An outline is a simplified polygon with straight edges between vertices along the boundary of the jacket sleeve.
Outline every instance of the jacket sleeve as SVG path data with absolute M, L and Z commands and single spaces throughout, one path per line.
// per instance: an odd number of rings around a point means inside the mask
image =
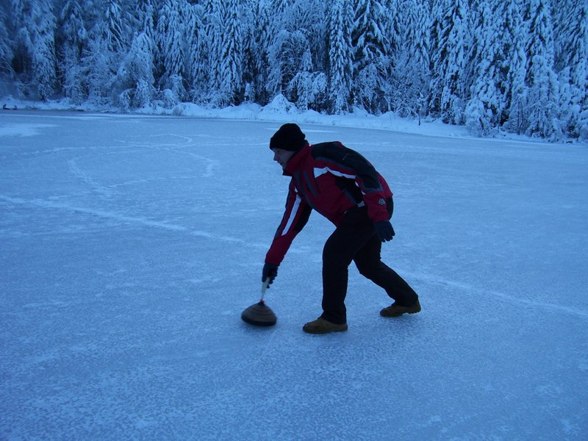
M 368 210 L 368 215 L 373 222 L 388 220 L 391 215 L 388 208 L 391 204 L 392 193 L 387 183 L 368 160 L 359 153 L 342 145 L 339 141 L 326 143 L 317 144 L 313 146 L 313 154 L 317 160 L 321 160 L 327 171 L 344 178 L 353 180 L 361 192 L 361 195 Z
M 312 211 L 311 207 L 300 197 L 291 181 L 286 202 L 284 214 L 275 235 L 272 243 L 266 255 L 265 262 L 277 265 L 281 263 L 295 237 L 303 228 L 306 224 Z

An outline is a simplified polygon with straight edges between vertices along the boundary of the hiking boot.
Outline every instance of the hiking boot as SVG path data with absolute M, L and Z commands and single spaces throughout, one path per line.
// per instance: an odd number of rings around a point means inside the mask
M 303 331 L 307 333 L 314 334 L 324 334 L 334 332 L 343 332 L 348 330 L 348 327 L 346 323 L 342 324 L 337 324 L 330 322 L 326 320 L 321 317 L 313 321 L 306 323 L 303 327 Z
M 413 305 L 409 306 L 405 306 L 395 303 L 388 307 L 384 308 L 379 312 L 382 317 L 398 317 L 406 313 L 411 314 L 417 313 L 421 311 L 421 306 L 418 299 Z

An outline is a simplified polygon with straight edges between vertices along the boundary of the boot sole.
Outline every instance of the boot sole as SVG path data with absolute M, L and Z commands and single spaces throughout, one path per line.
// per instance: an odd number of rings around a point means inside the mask
M 336 332 L 345 332 L 349 329 L 347 327 L 339 329 L 320 330 L 308 329 L 304 327 L 303 326 L 303 330 L 305 333 L 318 335 L 319 334 L 326 334 Z
M 380 312 L 380 314 L 382 317 L 391 318 L 399 317 L 405 314 L 415 314 L 420 312 L 421 311 L 420 307 L 418 310 L 406 311 L 405 311 L 398 313 L 392 314 L 388 314 Z

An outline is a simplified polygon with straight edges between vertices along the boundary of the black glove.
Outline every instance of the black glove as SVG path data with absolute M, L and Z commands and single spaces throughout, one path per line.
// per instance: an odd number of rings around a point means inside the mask
M 395 233 L 393 227 L 389 221 L 377 221 L 374 225 L 377 235 L 382 242 L 384 242 L 392 240 Z
M 273 264 L 269 263 L 265 263 L 262 272 L 262 283 L 265 283 L 267 279 L 268 281 L 268 288 L 277 276 L 278 270 L 278 265 Z

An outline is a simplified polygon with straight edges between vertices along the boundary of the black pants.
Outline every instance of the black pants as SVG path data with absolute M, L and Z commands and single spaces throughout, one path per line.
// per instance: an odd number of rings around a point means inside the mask
M 344 221 L 332 234 L 326 242 L 323 251 L 323 267 L 322 271 L 323 283 L 322 318 L 334 323 L 346 323 L 346 313 L 345 300 L 348 283 L 348 268 L 353 260 L 362 275 L 384 289 L 390 298 L 402 305 L 412 305 L 418 298 L 416 292 L 393 270 L 381 261 L 381 242 L 376 234 L 372 223 L 367 216 L 366 207 L 349 210 L 346 214 Z

